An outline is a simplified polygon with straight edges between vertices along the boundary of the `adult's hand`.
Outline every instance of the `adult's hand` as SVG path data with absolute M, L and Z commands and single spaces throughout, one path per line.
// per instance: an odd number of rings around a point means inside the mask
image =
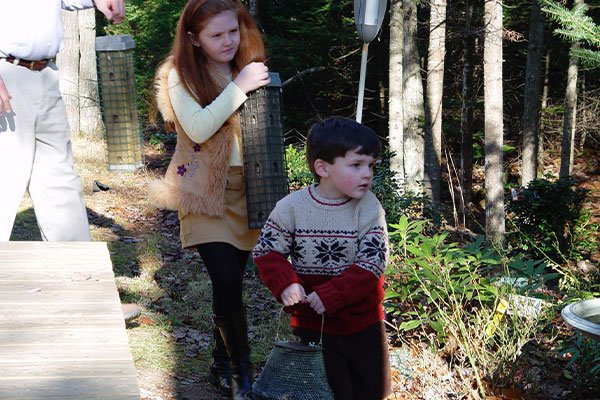
M 8 113 L 12 112 L 11 111 L 10 99 L 11 97 L 1 77 L 0 78 L 0 112 Z
M 124 0 L 95 0 L 95 4 L 97 9 L 105 15 L 107 19 L 111 21 L 115 24 L 119 24 L 124 19 L 125 15 L 125 5 Z

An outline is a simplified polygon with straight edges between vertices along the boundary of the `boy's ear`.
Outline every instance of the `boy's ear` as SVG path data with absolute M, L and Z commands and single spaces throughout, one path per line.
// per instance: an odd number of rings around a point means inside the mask
M 314 169 L 317 175 L 322 178 L 324 177 L 328 177 L 329 173 L 328 168 L 328 163 L 321 159 L 316 159 L 314 163 Z

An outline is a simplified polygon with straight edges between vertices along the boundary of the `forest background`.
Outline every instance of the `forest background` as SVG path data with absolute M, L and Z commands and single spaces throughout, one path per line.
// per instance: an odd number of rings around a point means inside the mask
M 443 398 L 477 398 L 500 394 L 499 388 L 512 388 L 515 398 L 594 398 L 600 379 L 600 345 L 567 329 L 557 316 L 560 309 L 571 302 L 600 295 L 598 279 L 598 218 L 596 184 L 600 138 L 600 71 L 594 50 L 598 49 L 599 4 L 577 1 L 563 9 L 538 0 L 509 2 L 443 1 L 391 1 L 378 37 L 370 43 L 362 122 L 376 130 L 388 150 L 373 187 L 386 209 L 394 251 L 388 272 L 386 302 L 391 341 L 403 350 L 408 343 L 409 353 L 395 352 L 397 393 L 412 393 L 410 398 L 427 398 L 428 385 L 409 366 L 420 342 L 448 367 L 448 379 L 461 382 L 434 389 Z M 303 162 L 303 141 L 308 128 L 315 119 L 336 115 L 355 117 L 362 43 L 357 36 L 351 0 L 251 0 L 246 3 L 262 29 L 267 44 L 269 69 L 281 75 L 284 131 L 290 188 L 306 184 L 310 179 Z M 103 125 L 93 90 L 96 78 L 84 76 L 91 57 L 86 35 L 131 34 L 136 42 L 134 62 L 148 174 L 160 173 L 168 162 L 176 135 L 165 130 L 155 111 L 152 80 L 157 66 L 169 51 L 184 0 L 128 0 L 126 22 L 115 27 L 88 12 L 64 13 L 67 46 L 59 58 L 71 127 L 75 137 L 102 138 Z M 179 350 L 207 352 L 195 330 L 204 323 L 171 305 L 194 298 L 200 288 L 178 282 L 191 278 L 180 268 L 199 259 L 185 252 L 164 257 L 164 238 L 144 238 L 146 244 L 121 233 L 111 249 L 118 271 L 142 277 L 143 262 L 130 263 L 122 246 L 143 246 L 142 253 L 153 245 L 160 250 L 161 272 L 154 271 L 149 280 L 168 287 L 169 308 L 164 296 L 144 292 L 126 278 L 119 282 L 123 297 L 146 305 L 144 312 L 154 326 L 167 318 Z M 173 229 L 173 213 L 144 211 L 144 217 Z M 256 362 L 263 363 L 268 350 L 257 348 Z M 573 53 L 589 49 L 587 64 Z M 139 338 L 153 330 L 142 325 Z M 259 335 L 269 349 L 269 335 Z M 574 25 L 580 36 L 569 37 Z M 502 313 L 503 303 L 513 312 Z M 573 16 L 567 11 L 580 6 Z
M 540 10 L 543 4 L 537 1 L 511 3 L 463 1 L 447 3 L 439 0 L 430 2 L 390 1 L 379 36 L 370 44 L 362 122 L 372 127 L 390 147 L 393 152 L 390 163 L 402 190 L 428 196 L 436 213 L 444 200 L 452 202 L 459 222 L 473 229 L 471 206 L 484 206 L 486 211 L 486 232 L 490 238 L 502 240 L 504 232 L 503 186 L 518 186 L 545 175 L 543 156 L 550 151 L 561 151 L 562 177 L 570 175 L 574 148 L 583 149 L 598 144 L 598 69 L 591 63 L 574 70 L 570 49 L 573 44 L 554 33 L 560 26 Z M 287 143 L 298 144 L 314 119 L 332 115 L 354 116 L 356 112 L 361 46 L 355 28 L 352 1 L 256 1 L 248 4 L 263 32 L 267 43 L 269 68 L 282 78 L 285 136 Z M 98 27 L 109 33 L 131 33 L 136 41 L 137 78 L 143 114 L 152 118 L 155 112 L 152 83 L 155 67 L 165 56 L 170 48 L 175 25 L 184 1 L 130 1 L 127 25 Z M 473 168 L 483 164 L 486 156 L 485 187 L 473 183 Z M 577 41 L 577 47 L 598 47 L 597 31 L 591 31 L 591 41 Z M 501 19 L 483 5 L 499 5 Z M 456 182 L 452 190 L 442 182 L 442 173 L 448 183 Z M 592 7 L 587 13 L 593 18 L 598 8 Z M 510 166 L 520 167 L 522 174 Z

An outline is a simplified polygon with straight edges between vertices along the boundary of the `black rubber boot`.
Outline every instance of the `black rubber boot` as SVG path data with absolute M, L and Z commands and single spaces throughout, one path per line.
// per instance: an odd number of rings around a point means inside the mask
M 250 349 L 248 344 L 247 331 L 247 324 L 245 310 L 240 312 L 225 316 L 215 316 L 214 320 L 220 332 L 230 359 L 232 376 L 231 383 L 231 392 L 233 400 L 242 400 L 251 399 L 251 393 L 253 377 L 252 366 L 250 360 Z
M 223 339 L 219 330 L 215 324 L 213 331 L 214 345 L 212 353 L 213 358 L 213 362 L 209 369 L 207 377 L 208 381 L 213 385 L 218 388 L 221 393 L 225 395 L 231 395 L 231 373 L 230 360 Z

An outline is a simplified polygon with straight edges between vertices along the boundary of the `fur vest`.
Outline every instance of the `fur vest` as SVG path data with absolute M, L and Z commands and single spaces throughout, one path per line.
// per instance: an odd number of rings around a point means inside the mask
M 225 210 L 225 190 L 229 168 L 229 163 L 233 140 L 241 134 L 240 121 L 238 112 L 233 114 L 219 130 L 208 140 L 201 144 L 193 142 L 188 136 L 178 121 L 170 101 L 168 91 L 168 76 L 173 66 L 172 61 L 168 60 L 158 69 L 155 83 L 158 109 L 166 122 L 171 122 L 175 124 L 177 139 L 176 147 L 171 161 L 163 178 L 149 183 L 149 201 L 157 207 L 178 211 L 183 214 L 198 213 L 213 217 L 223 216 Z M 223 88 L 228 83 L 224 81 Z

